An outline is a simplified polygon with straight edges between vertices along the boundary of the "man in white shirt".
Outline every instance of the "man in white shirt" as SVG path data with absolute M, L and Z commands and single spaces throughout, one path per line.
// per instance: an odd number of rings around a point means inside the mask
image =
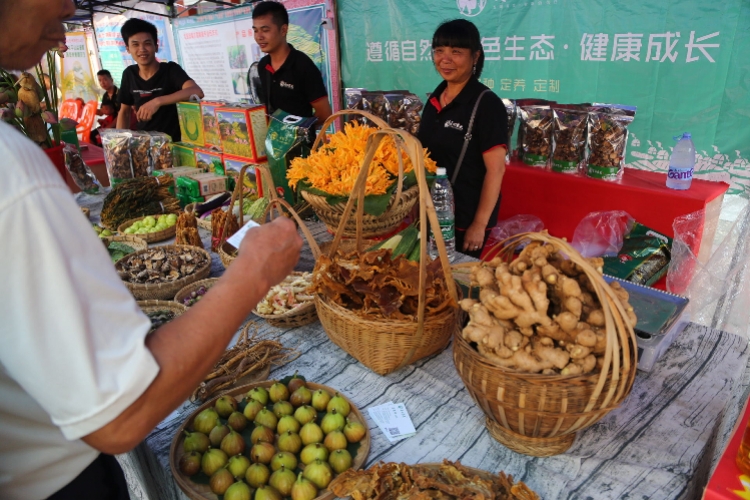
M 283 218 L 247 233 L 234 264 L 202 300 L 183 315 L 146 337 L 150 324 L 118 277 L 103 246 L 78 208 L 64 182 L 41 149 L 5 123 L 0 123 L 0 271 L 3 286 L 0 290 L 0 499 L 128 498 L 121 470 L 112 456 L 132 449 L 162 420 L 188 397 L 221 355 L 241 323 L 270 287 L 288 275 L 298 259 L 301 241 L 292 222 Z M 75 13 L 73 0 L 0 0 L 0 68 L 27 69 L 65 37 L 62 21 Z

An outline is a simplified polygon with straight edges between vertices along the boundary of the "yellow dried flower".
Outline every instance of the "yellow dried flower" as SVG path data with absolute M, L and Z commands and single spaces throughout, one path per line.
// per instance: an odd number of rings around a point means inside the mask
M 305 180 L 314 188 L 335 196 L 347 196 L 351 193 L 364 160 L 367 139 L 379 129 L 362 125 L 358 122 L 348 122 L 342 130 L 330 136 L 328 142 L 306 158 L 294 158 L 287 173 L 287 178 L 291 187 L 295 188 L 300 181 Z M 399 166 L 397 149 L 393 137 L 384 137 L 369 167 L 365 195 L 384 195 L 398 177 Z M 424 164 L 427 171 L 432 173 L 436 172 L 436 165 L 425 148 Z M 405 151 L 401 150 L 404 171 L 405 175 L 413 170 L 413 166 Z

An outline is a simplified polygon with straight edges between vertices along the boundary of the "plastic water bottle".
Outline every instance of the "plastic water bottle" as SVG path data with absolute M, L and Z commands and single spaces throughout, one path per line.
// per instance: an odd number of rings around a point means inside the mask
M 445 168 L 437 168 L 437 177 L 431 191 L 432 200 L 434 205 L 445 245 L 448 257 L 451 262 L 455 259 L 455 206 L 453 192 L 450 182 L 447 176 Z M 438 250 L 434 238 L 430 235 L 429 250 L 430 257 L 434 259 L 438 257 Z
M 675 146 L 671 155 L 666 183 L 667 188 L 681 190 L 687 190 L 691 186 L 695 163 L 695 147 L 691 139 L 691 133 L 685 133 L 681 136 L 675 137 L 678 142 Z

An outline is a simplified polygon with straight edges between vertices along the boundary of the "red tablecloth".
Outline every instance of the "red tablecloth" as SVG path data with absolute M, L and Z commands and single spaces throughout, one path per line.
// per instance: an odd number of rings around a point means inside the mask
M 85 163 L 90 167 L 96 165 L 101 165 L 105 164 L 104 159 L 103 149 L 96 145 L 88 143 L 81 143 L 82 148 L 81 151 L 81 155 Z
M 575 175 L 563 174 L 528 166 L 514 160 L 507 166 L 502 188 L 502 199 L 499 215 L 499 221 L 518 214 L 531 214 L 539 217 L 552 235 L 572 239 L 577 224 L 589 213 L 595 211 L 624 210 L 641 223 L 672 238 L 673 234 L 672 224 L 676 217 L 705 208 L 708 203 L 725 193 L 730 185 L 720 182 L 712 182 L 694 179 L 689 190 L 681 191 L 670 189 L 665 186 L 666 174 L 626 168 L 621 182 L 608 182 Z

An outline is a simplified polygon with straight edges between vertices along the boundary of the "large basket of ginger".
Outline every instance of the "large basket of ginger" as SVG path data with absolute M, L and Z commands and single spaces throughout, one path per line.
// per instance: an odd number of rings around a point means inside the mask
M 534 456 L 549 456 L 565 452 L 572 444 L 576 433 L 600 420 L 626 398 L 632 388 L 637 364 L 634 328 L 636 319 L 626 291 L 616 283 L 608 284 L 601 275 L 602 259 L 584 259 L 566 242 L 543 233 L 524 233 L 504 242 L 498 256 L 489 261 L 472 264 L 471 270 L 472 298 L 463 299 L 460 304 L 470 319 L 454 341 L 454 361 L 460 375 L 471 395 L 485 413 L 488 430 L 497 441 L 516 452 Z M 524 243 L 525 247 L 514 260 L 513 255 Z

